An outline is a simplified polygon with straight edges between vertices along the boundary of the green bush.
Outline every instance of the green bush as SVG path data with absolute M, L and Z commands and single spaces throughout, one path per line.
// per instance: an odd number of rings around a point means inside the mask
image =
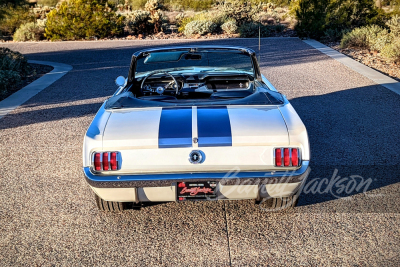
M 394 41 L 389 44 L 388 44 L 382 48 L 381 52 L 382 56 L 383 56 L 394 61 L 400 62 L 400 37 L 398 37 L 394 39 Z
M 123 29 L 123 17 L 115 14 L 108 5 L 104 5 L 96 0 L 91 2 L 87 0 L 69 0 L 71 1 L 62 2 L 57 9 L 52 10 L 47 16 L 47 22 L 45 30 L 45 35 L 48 39 L 55 40 L 73 40 L 85 38 L 96 37 L 102 38 L 121 34 Z
M 374 0 L 355 0 L 351 1 L 343 0 L 301 0 L 293 2 L 291 7 L 292 13 L 294 13 L 298 23 L 295 28 L 300 37 L 306 37 L 318 39 L 335 32 L 337 37 L 340 38 L 341 34 L 340 33 L 345 30 L 351 30 L 357 27 L 375 24 L 382 26 L 384 26 L 384 21 L 387 16 L 385 12 L 376 8 Z
M 262 10 L 260 5 L 257 9 L 251 5 L 251 2 L 229 1 L 225 1 L 221 3 L 218 7 L 224 15 L 228 18 L 236 21 L 239 26 L 240 26 L 245 23 L 248 23 L 253 21 L 253 17 Z
M 37 3 L 39 5 L 44 6 L 55 7 L 59 1 L 60 0 L 38 0 Z
M 242 24 L 239 28 L 240 37 L 245 38 L 258 37 L 260 32 L 260 34 L 261 37 L 266 37 L 270 36 L 270 31 L 268 27 L 264 25 L 258 23 L 250 22 L 251 23 L 246 23 Z
M 125 31 L 129 33 L 130 34 L 146 34 L 152 31 L 152 25 L 148 22 L 151 20 L 149 11 L 136 10 L 127 15 L 125 19 Z
M 236 33 L 238 29 L 236 21 L 232 20 L 230 20 L 221 25 L 221 29 L 226 33 L 228 34 L 232 34 Z
M 129 3 L 133 10 L 135 10 L 144 9 L 145 5 L 147 1 L 148 0 L 130 0 Z M 122 2 L 123 4 L 123 1 Z
M 153 28 L 153 32 L 156 33 L 163 31 L 162 27 L 163 25 L 163 16 L 161 12 L 161 8 L 163 7 L 160 1 L 161 0 L 148 0 L 145 5 L 145 10 L 149 12 L 150 12 L 150 24 L 151 22 Z
M 217 26 L 214 22 L 210 21 L 199 20 L 195 20 L 195 21 L 190 22 L 185 26 L 185 30 L 184 31 L 185 35 L 189 36 L 197 34 L 203 35 L 208 33 L 212 33 L 216 30 Z
M 197 11 L 210 9 L 215 3 L 215 1 L 213 0 L 164 0 L 164 5 L 165 5 L 167 9 L 174 10 L 192 10 Z
M 389 34 L 387 30 L 379 26 L 375 25 L 360 27 L 353 30 L 345 34 L 344 35 L 341 41 L 341 48 L 354 47 L 365 48 L 375 50 L 379 50 L 387 43 L 391 41 Z
M 6 94 L 7 90 L 20 83 L 22 78 L 23 78 L 29 73 L 30 69 L 27 61 L 25 57 L 21 54 L 17 52 L 12 51 L 7 48 L 0 48 L 0 95 Z
M 385 24 L 390 28 L 390 32 L 395 36 L 400 36 L 400 17 L 399 15 L 395 15 Z
M 33 22 L 29 22 L 20 26 L 14 34 L 13 37 L 14 41 L 21 41 L 19 42 L 28 41 L 38 41 L 43 38 L 44 31 L 44 27 L 39 25 L 38 24 Z
M 370 50 L 379 51 L 383 50 L 384 47 L 391 44 L 393 40 L 393 35 L 389 33 L 387 29 L 382 29 L 382 31 L 381 31 L 376 34 L 370 35 L 368 36 L 369 48 Z
M 34 14 L 32 14 L 29 10 L 28 6 L 22 6 L 16 7 L 7 6 L 0 8 L 7 12 L 2 20 L 1 19 L 0 26 L 0 32 L 4 35 L 13 35 L 16 30 L 23 24 L 30 22 L 34 22 L 35 20 Z
M 211 22 L 215 24 L 215 28 L 214 31 L 217 31 L 219 26 L 221 26 L 227 19 L 224 13 L 218 12 L 204 12 L 206 11 L 198 13 L 194 16 L 190 17 L 186 17 L 180 18 L 180 21 L 177 21 L 178 25 L 179 29 L 178 27 L 179 32 L 184 32 L 187 24 L 194 21 L 207 21 Z
M 341 46 L 342 48 L 353 47 L 365 48 L 369 48 L 369 35 L 371 31 L 370 31 L 368 27 L 359 27 L 361 28 L 356 28 L 350 32 L 344 35 L 341 41 Z

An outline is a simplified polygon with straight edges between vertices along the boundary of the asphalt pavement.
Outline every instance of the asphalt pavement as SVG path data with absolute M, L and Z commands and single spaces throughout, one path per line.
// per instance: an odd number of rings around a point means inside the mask
M 0 120 L 0 266 L 7 266 L 400 266 L 400 218 L 399 214 L 400 176 L 400 96 L 355 72 L 296 38 L 268 38 L 262 40 L 260 62 L 262 72 L 291 102 L 307 127 L 312 150 L 311 173 L 303 190 L 298 207 L 289 211 L 272 213 L 250 200 L 235 201 L 164 203 L 116 214 L 99 212 L 96 208 L 92 191 L 83 179 L 81 150 L 84 133 L 102 102 L 116 90 L 114 79 L 120 75 L 127 76 L 131 55 L 140 48 L 178 44 L 217 44 L 246 46 L 258 51 L 258 39 L 235 39 L 204 41 L 182 40 L 14 43 L 1 45 L 21 52 L 31 60 L 50 61 L 72 65 L 73 69 L 63 77 Z

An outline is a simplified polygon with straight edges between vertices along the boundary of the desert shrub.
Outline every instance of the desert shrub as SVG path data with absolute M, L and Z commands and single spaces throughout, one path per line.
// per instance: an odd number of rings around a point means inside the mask
M 231 19 L 236 21 L 239 26 L 245 23 L 253 22 L 254 18 L 252 18 L 262 10 L 262 6 L 261 5 L 257 8 L 253 7 L 250 2 L 232 1 L 223 1 L 218 5 L 218 9 L 227 17 Z
M 16 30 L 23 24 L 30 22 L 34 22 L 35 19 L 34 14 L 32 14 L 29 10 L 28 6 L 23 6 L 15 7 L 9 6 L 5 6 L 0 8 L 1 9 L 3 9 L 6 13 L 3 18 L 0 22 L 0 31 L 4 35 L 13 35 Z
M 378 47 L 385 37 L 384 35 L 388 33 L 382 27 L 375 25 L 360 27 L 353 30 L 345 34 L 344 35 L 341 41 L 341 48 L 352 47 L 366 48 L 370 49 L 372 45 Z
M 369 32 L 367 27 L 359 27 L 361 28 L 356 28 L 350 32 L 344 35 L 341 41 L 341 47 L 344 48 L 350 47 L 369 48 L 368 37 Z
M 387 29 L 382 29 L 381 31 L 376 34 L 368 36 L 368 39 L 369 47 L 371 50 L 380 51 L 386 46 L 391 44 L 393 40 L 393 35 L 389 33 Z
M 151 31 L 152 29 L 152 25 L 148 22 L 151 20 L 150 16 L 150 12 L 147 11 L 137 10 L 128 14 L 125 19 L 125 31 L 129 33 L 130 34 L 145 34 Z
M 178 27 L 179 32 L 184 32 L 186 28 L 186 25 L 194 21 L 206 21 L 211 22 L 215 25 L 215 29 L 212 30 L 214 31 L 218 30 L 218 27 L 222 25 L 227 19 L 224 13 L 218 12 L 201 12 L 191 17 L 185 17 L 179 22 L 178 23 L 177 21 L 179 29 Z
M 400 38 L 398 37 L 391 42 L 391 43 L 384 46 L 381 51 L 382 56 L 383 56 L 394 61 L 400 62 Z
M 286 26 L 282 24 L 278 24 L 276 25 L 270 26 L 271 29 L 276 32 L 279 33 L 283 32 L 286 28 Z
M 390 32 L 395 36 L 400 36 L 400 17 L 399 15 L 395 15 L 385 24 L 390 28 Z
M 33 22 L 29 22 L 20 26 L 14 34 L 13 37 L 14 41 L 21 41 L 19 42 L 28 41 L 38 41 L 43 38 L 44 31 L 44 27 Z
M 20 83 L 22 78 L 24 78 L 28 74 L 30 69 L 27 61 L 25 57 L 21 54 L 17 52 L 11 51 L 10 49 L 2 47 L 4 48 L 0 48 L 0 94 L 4 94 L 11 87 Z
M 129 0 L 129 5 L 131 6 L 132 10 L 135 10 L 144 9 L 145 5 L 147 1 L 148 0 Z M 117 1 L 119 0 L 115 0 Z
M 213 33 L 215 30 L 217 26 L 214 22 L 210 21 L 200 20 L 197 20 L 190 22 L 185 26 L 185 30 L 184 31 L 185 35 L 189 36 L 197 34 L 203 35 L 209 33 Z
M 60 0 L 38 0 L 37 3 L 39 5 L 53 7 L 55 7 L 59 1 Z
M 238 29 L 236 21 L 232 20 L 228 20 L 228 21 L 221 25 L 221 29 L 226 33 L 228 34 L 232 34 L 236 33 Z
M 178 26 L 186 16 L 185 17 L 185 13 L 182 12 L 182 13 L 177 14 L 175 17 L 175 22 Z
M 156 33 L 160 32 L 164 29 L 162 29 L 163 21 L 163 16 L 161 12 L 161 8 L 163 7 L 160 1 L 161 0 L 148 0 L 145 5 L 145 10 L 149 12 L 150 14 L 150 23 L 152 24 L 153 28 L 153 32 Z
M 258 37 L 260 32 L 260 34 L 261 37 L 266 37 L 270 36 L 270 31 L 268 27 L 264 25 L 258 23 L 250 22 L 251 23 L 246 23 L 242 24 L 239 28 L 240 37 L 247 38 L 254 37 Z
M 123 17 L 115 14 L 108 5 L 104 5 L 96 0 L 90 2 L 87 0 L 69 0 L 61 3 L 58 8 L 51 11 L 47 16 L 47 22 L 45 30 L 45 35 L 48 39 L 55 40 L 73 40 L 94 37 L 104 38 L 105 37 L 118 35 L 122 33 L 123 25 Z
M 194 0 L 196 1 L 190 0 L 164 0 L 164 5 L 165 5 L 167 9 L 174 10 L 192 10 L 197 11 L 210 9 L 215 3 L 215 1 L 213 0 Z
M 383 26 L 386 18 L 386 14 L 384 11 L 377 9 L 373 0 L 356 0 L 352 1 L 342 0 L 301 0 L 292 2 L 291 11 L 295 16 L 298 21 L 296 29 L 300 37 L 307 37 L 319 39 L 324 36 L 328 29 L 338 32 L 345 30 L 351 30 L 357 27 L 375 24 Z
M 321 40 L 328 42 L 332 42 L 337 40 L 341 40 L 344 34 L 348 32 L 348 30 L 345 30 L 333 29 L 330 28 L 324 31 L 324 35 L 325 36 L 321 37 Z

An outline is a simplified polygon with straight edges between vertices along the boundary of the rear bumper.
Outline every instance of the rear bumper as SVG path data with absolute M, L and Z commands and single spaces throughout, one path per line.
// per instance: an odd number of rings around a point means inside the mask
M 260 172 L 227 172 L 212 173 L 208 172 L 202 173 L 148 174 L 104 176 L 92 173 L 89 167 L 83 168 L 86 180 L 93 190 L 102 198 L 109 201 L 176 201 L 176 184 L 181 181 L 217 181 L 220 195 L 219 199 L 248 199 L 268 197 L 285 197 L 294 194 L 307 178 L 309 171 L 309 161 L 303 161 L 302 167 L 296 170 L 290 171 Z

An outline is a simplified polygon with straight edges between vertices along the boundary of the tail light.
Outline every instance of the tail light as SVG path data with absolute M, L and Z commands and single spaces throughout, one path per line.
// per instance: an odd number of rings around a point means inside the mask
M 276 148 L 278 149 L 275 149 L 275 166 L 282 166 L 282 150 L 280 148 Z
M 110 160 L 111 170 L 117 170 L 118 168 L 117 152 L 111 152 Z
M 283 167 L 283 166 L 287 167 L 300 166 L 300 162 L 301 164 L 299 149 L 297 148 L 276 148 L 275 151 L 275 166 L 279 167 Z
M 96 153 L 95 155 L 94 153 L 94 168 L 96 171 L 101 170 L 101 155 L 100 153 Z
M 284 166 L 288 166 L 290 165 L 289 150 L 288 148 L 284 148 Z
M 93 167 L 95 171 L 114 171 L 119 169 L 119 164 L 120 153 L 118 152 L 104 152 L 100 153 L 94 153 L 93 156 Z
M 104 152 L 103 155 L 103 170 L 109 170 L 109 154 L 108 152 Z

